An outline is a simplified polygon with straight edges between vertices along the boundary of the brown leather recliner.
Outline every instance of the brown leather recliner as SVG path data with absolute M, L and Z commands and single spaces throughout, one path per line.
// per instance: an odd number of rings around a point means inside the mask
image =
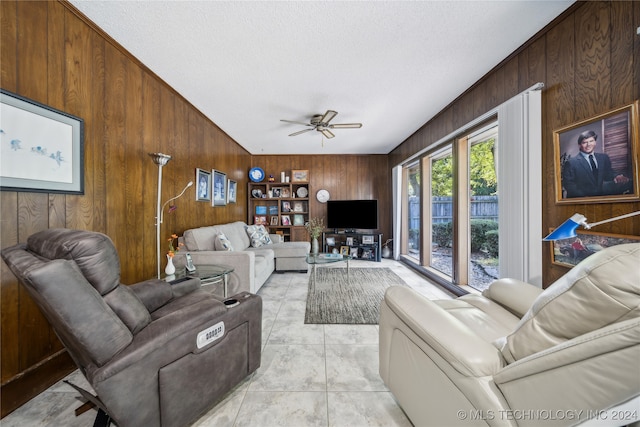
M 511 279 L 498 279 L 481 295 L 468 295 L 452 300 L 431 301 L 407 287 L 392 287 L 387 290 L 381 309 L 380 326 L 380 375 L 415 426 L 569 426 L 592 423 L 601 426 L 619 426 L 631 424 L 640 418 L 640 244 L 624 244 L 605 249 L 587 258 L 545 290 Z
M 239 304 L 226 304 L 200 288 L 199 279 L 190 279 L 173 284 L 155 279 L 128 286 L 120 284 L 120 262 L 113 243 L 106 235 L 94 232 L 63 229 L 48 229 L 30 236 L 25 244 L 16 245 L 2 250 L 2 257 L 36 302 L 77 365 L 97 393 L 97 397 L 84 395 L 95 403 L 119 426 L 183 426 L 189 424 L 214 405 L 222 396 L 259 367 L 261 354 L 261 332 L 262 302 L 259 296 L 243 293 L 233 296 Z

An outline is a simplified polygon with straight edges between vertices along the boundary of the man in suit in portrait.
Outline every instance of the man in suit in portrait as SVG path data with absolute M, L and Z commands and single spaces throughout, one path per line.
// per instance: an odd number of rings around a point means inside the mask
M 594 131 L 589 130 L 581 133 L 578 137 L 579 152 L 576 156 L 569 159 L 564 163 L 562 173 L 562 184 L 568 198 L 601 196 L 606 195 L 623 194 L 631 190 L 631 180 L 622 174 L 616 174 L 613 170 L 609 156 L 603 153 L 596 153 L 597 135 Z

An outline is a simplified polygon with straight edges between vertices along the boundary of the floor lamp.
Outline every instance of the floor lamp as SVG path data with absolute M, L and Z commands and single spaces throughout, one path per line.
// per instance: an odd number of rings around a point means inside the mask
M 156 219 L 155 223 L 156 227 L 156 246 L 157 278 L 160 279 L 161 272 L 160 249 L 160 228 L 163 221 L 163 209 L 168 203 L 182 196 L 188 188 L 192 186 L 193 182 L 191 181 L 185 186 L 181 193 L 165 202 L 163 206 L 161 203 L 162 173 L 162 168 L 171 160 L 171 156 L 163 153 L 149 153 L 156 165 L 158 165 L 157 203 Z

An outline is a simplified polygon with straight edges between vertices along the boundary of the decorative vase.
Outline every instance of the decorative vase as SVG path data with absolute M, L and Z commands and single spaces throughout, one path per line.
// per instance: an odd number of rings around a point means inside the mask
M 388 246 L 384 246 L 382 250 L 382 257 L 386 258 L 390 258 L 391 256 L 391 251 L 389 247 Z
M 168 275 L 172 275 L 174 274 L 176 270 L 174 265 L 173 263 L 173 259 L 170 255 L 166 255 L 167 257 L 167 265 L 165 268 L 165 273 Z
M 311 251 L 313 255 L 317 255 L 319 252 L 319 243 L 317 238 L 313 238 L 311 244 Z

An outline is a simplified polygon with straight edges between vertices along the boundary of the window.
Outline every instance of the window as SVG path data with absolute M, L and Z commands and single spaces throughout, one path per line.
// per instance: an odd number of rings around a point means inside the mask
M 420 161 L 406 167 L 407 209 L 407 256 L 451 284 L 468 285 L 481 290 L 498 277 L 498 209 L 496 163 L 497 124 L 495 120 L 484 126 L 444 144 L 423 156 Z M 421 170 L 425 177 L 425 189 L 420 186 Z M 424 200 L 420 204 L 421 194 Z
M 403 184 L 393 188 L 400 196 L 394 198 L 394 218 L 401 216 L 402 222 L 393 229 L 401 244 L 400 255 L 405 260 L 423 270 L 435 280 L 456 293 L 465 293 L 457 285 L 470 285 L 482 290 L 496 277 L 510 277 L 540 286 L 542 277 L 541 146 L 541 97 L 539 89 L 544 85 L 538 83 L 460 129 L 426 147 L 403 165 L 394 166 L 394 179 L 398 181 L 401 175 Z M 409 188 L 420 200 L 420 213 L 409 213 Z M 418 185 L 409 185 L 409 177 L 418 175 L 422 178 L 414 180 Z M 420 225 L 416 228 L 414 219 L 419 219 Z

